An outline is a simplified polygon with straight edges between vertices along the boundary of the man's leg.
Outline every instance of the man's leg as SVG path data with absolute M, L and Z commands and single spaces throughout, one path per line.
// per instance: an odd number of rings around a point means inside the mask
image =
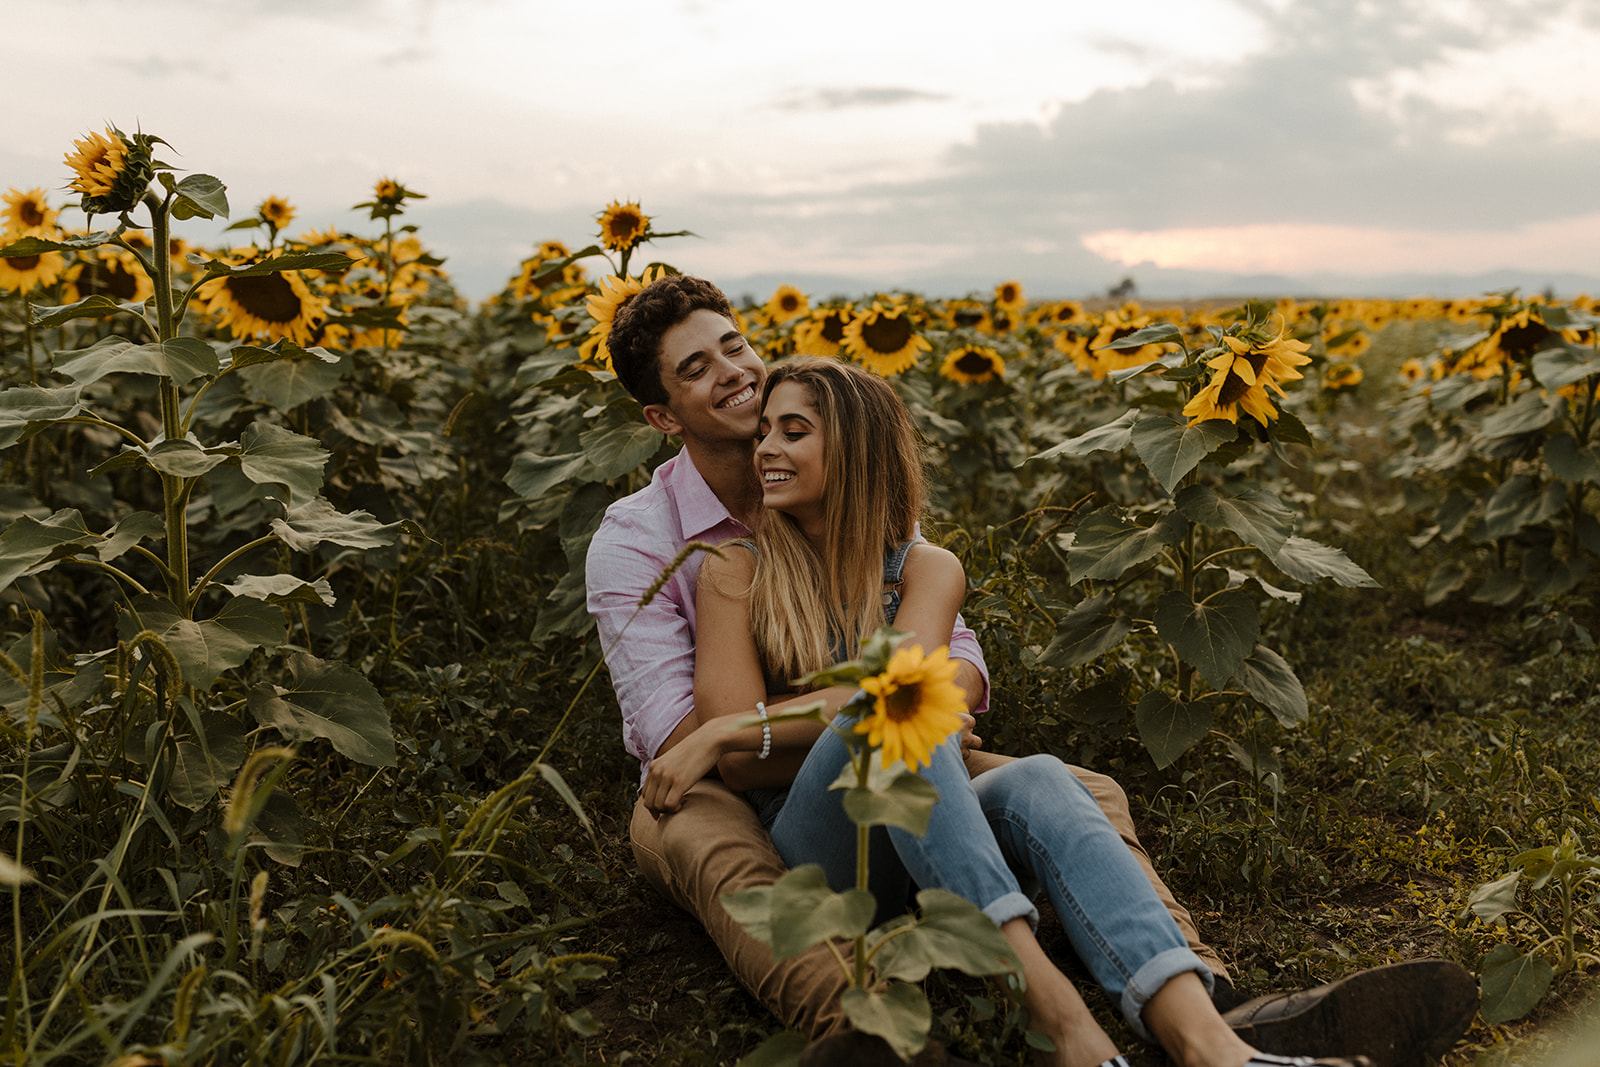
M 1120 786 L 1108 776 L 1068 764 L 1070 770 L 1087 788 L 1138 862 L 1193 952 L 1219 977 L 1231 984 L 1229 973 L 1217 953 L 1201 940 L 1190 913 L 1181 906 L 1156 872 L 1136 833 L 1126 795 Z M 969 772 L 973 777 L 1010 761 L 1012 757 L 970 749 L 965 753 Z
M 847 983 L 839 965 L 825 946 L 819 945 L 799 955 L 774 963 L 769 947 L 751 936 L 722 908 L 721 895 L 774 883 L 787 869 L 749 804 L 718 781 L 705 779 L 690 788 L 679 811 L 656 818 L 640 802 L 635 805 L 629 833 L 641 874 L 656 890 L 701 921 L 739 981 L 786 1025 L 815 1038 L 845 1027 L 840 998 Z

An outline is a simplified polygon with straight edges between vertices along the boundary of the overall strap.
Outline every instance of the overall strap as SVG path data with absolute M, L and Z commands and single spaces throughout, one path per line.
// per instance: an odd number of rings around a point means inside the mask
M 893 625 L 901 602 L 901 589 L 903 582 L 903 570 L 906 558 L 911 548 L 917 543 L 914 539 L 886 551 L 885 555 L 884 574 L 883 609 L 886 622 Z

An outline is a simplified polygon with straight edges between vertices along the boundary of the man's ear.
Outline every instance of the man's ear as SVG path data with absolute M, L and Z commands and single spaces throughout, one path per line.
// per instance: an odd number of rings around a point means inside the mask
M 652 428 L 669 435 L 677 435 L 681 433 L 682 425 L 669 407 L 663 404 L 650 404 L 643 407 L 643 414 L 646 421 Z

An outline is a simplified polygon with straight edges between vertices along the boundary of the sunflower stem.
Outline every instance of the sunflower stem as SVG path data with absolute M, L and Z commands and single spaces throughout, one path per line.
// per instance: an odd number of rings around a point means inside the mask
M 188 618 L 190 611 L 188 540 L 186 517 L 187 485 L 182 477 L 162 473 L 167 550 L 167 592 L 181 618 Z M 150 211 L 155 254 L 151 258 L 155 273 L 153 299 L 156 311 L 159 343 L 163 344 L 175 337 L 170 255 L 165 254 L 170 245 L 170 198 L 164 202 L 152 191 L 145 194 L 144 201 Z M 178 387 L 170 376 L 162 376 L 158 382 L 164 439 L 168 441 L 182 440 L 184 434 Z
M 863 891 L 868 890 L 869 862 L 869 827 L 864 824 L 857 824 L 857 859 L 856 888 Z M 866 934 L 862 933 L 855 936 L 853 988 L 866 988 L 867 967 Z M 872 749 L 869 745 L 858 749 L 856 757 L 857 785 L 863 789 L 867 789 Z

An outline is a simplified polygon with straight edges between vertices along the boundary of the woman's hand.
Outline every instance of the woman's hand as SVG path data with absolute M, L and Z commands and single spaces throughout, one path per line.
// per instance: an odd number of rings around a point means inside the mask
M 656 814 L 679 811 L 684 794 L 713 769 L 722 753 L 721 740 L 732 720 L 724 717 L 702 725 L 651 761 L 641 792 L 647 809 Z

